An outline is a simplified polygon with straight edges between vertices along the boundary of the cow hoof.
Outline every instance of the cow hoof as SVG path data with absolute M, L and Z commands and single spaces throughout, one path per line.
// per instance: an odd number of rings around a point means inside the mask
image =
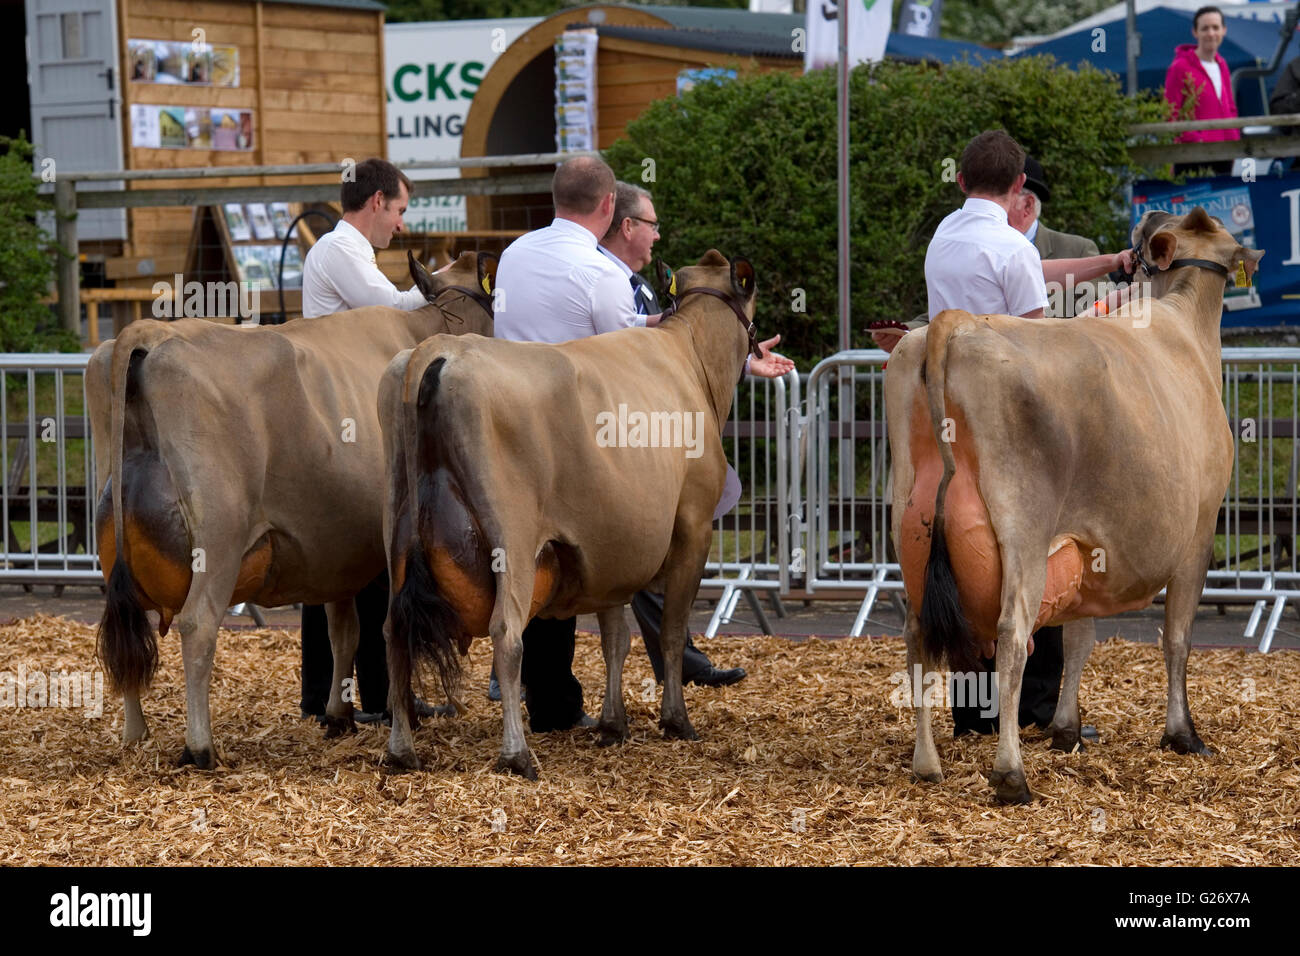
M 678 739 L 692 741 L 698 741 L 700 737 L 688 721 L 677 724 L 661 720 L 659 725 L 663 731 L 664 739 Z
M 598 747 L 606 747 L 622 743 L 629 739 L 630 735 L 627 727 L 607 726 L 602 724 L 597 727 L 598 735 L 596 743 Z
M 500 773 L 513 773 L 535 782 L 538 778 L 538 773 L 531 756 L 531 752 L 525 751 L 518 754 L 510 755 L 500 754 L 495 770 Z
M 1005 804 L 1026 804 L 1031 802 L 1033 797 L 1022 771 L 1015 770 L 1007 772 L 991 771 L 988 775 L 988 780 L 995 790 L 995 794 L 998 801 Z
M 349 734 L 356 734 L 356 725 L 351 716 L 343 717 L 335 717 L 327 714 L 320 720 L 324 727 L 326 739 L 334 739 Z
M 177 762 L 177 767 L 182 767 L 192 765 L 201 770 L 213 770 L 216 764 L 213 751 L 209 748 L 200 749 L 197 753 L 193 753 L 187 744 Z
M 1191 754 L 1206 755 L 1212 755 L 1213 751 L 1205 744 L 1193 730 L 1185 734 L 1171 735 L 1167 733 L 1162 736 L 1160 743 L 1161 749 L 1169 748 L 1181 755 Z
M 944 778 L 941 771 L 935 771 L 927 773 L 920 773 L 914 770 L 912 776 L 914 782 L 926 782 L 934 784 L 939 784 L 943 782 Z
M 1077 751 L 1081 753 L 1086 751 L 1086 746 L 1083 742 L 1077 730 L 1058 730 L 1053 733 L 1050 749 L 1069 753 Z
M 397 752 L 386 748 L 384 762 L 386 766 L 398 772 L 417 771 L 421 770 L 421 762 L 413 749 Z

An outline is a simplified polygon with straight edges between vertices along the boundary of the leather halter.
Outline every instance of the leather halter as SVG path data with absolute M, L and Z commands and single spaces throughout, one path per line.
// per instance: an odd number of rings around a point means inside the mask
M 1225 265 L 1206 259 L 1187 257 L 1172 260 L 1165 271 L 1168 272 L 1178 268 L 1192 266 L 1206 269 L 1226 277 L 1230 275 L 1229 269 Z M 1147 261 L 1143 253 L 1144 240 L 1134 250 L 1138 264 L 1148 277 L 1152 277 L 1160 271 L 1155 265 Z
M 492 300 L 480 290 L 466 286 L 456 285 L 449 285 L 438 290 L 430 301 L 434 305 L 445 293 L 456 292 L 467 296 L 474 300 L 491 315 L 493 311 Z
M 662 318 L 667 318 L 677 312 L 683 299 L 687 296 L 694 294 L 708 294 L 723 301 L 730 307 L 745 329 L 749 340 L 749 350 L 754 358 L 762 358 L 762 353 L 756 338 L 756 328 L 744 313 L 743 308 L 734 297 L 713 288 L 698 286 L 685 290 L 674 297 L 668 308 L 663 311 Z

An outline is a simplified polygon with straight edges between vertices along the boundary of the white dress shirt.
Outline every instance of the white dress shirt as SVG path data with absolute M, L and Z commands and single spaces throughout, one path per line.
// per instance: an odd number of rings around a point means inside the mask
M 975 314 L 1006 314 L 1019 316 L 1048 306 L 1046 287 L 1040 256 L 1032 243 L 1020 232 L 1009 225 L 1006 211 L 996 203 L 986 199 L 968 198 L 962 207 L 945 218 L 936 230 L 926 254 L 925 265 L 930 320 L 945 309 L 962 309 Z
M 330 232 L 321 237 L 309 251 L 303 264 L 302 297 L 302 313 L 304 317 L 315 317 L 372 305 L 382 305 L 405 310 L 420 308 L 428 302 L 417 286 L 403 293 L 376 266 L 374 250 L 369 241 L 354 227 L 341 218 Z
M 633 326 L 645 326 L 647 317 L 636 315 L 629 278 L 630 270 L 626 272 L 598 250 L 597 238 L 586 228 L 569 220 L 556 218 L 550 226 L 521 236 L 503 251 L 498 265 L 494 320 L 494 337 L 510 340 L 558 343 Z

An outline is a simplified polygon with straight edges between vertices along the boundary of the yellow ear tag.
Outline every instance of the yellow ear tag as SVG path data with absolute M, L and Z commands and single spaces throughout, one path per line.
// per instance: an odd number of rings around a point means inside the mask
M 491 295 L 490 280 L 489 275 L 484 275 L 481 280 L 481 285 L 487 295 Z
M 1235 275 L 1235 286 L 1238 288 L 1248 288 L 1250 285 L 1250 281 L 1247 275 L 1244 260 L 1239 260 Z
M 675 296 L 677 293 L 677 289 L 676 276 L 674 273 L 671 277 L 669 289 L 669 294 Z

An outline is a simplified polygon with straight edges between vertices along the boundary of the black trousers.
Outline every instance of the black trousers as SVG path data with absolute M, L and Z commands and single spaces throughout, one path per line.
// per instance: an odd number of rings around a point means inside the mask
M 1035 723 L 1044 728 L 1051 722 L 1059 696 L 1063 671 L 1063 628 L 1058 626 L 1040 628 L 1033 636 L 1035 647 L 1034 653 L 1029 655 L 1022 680 L 1018 716 L 1021 728 Z M 998 732 L 998 717 L 981 717 L 979 705 L 952 708 L 955 734 L 971 732 L 989 734 Z M 986 659 L 982 662 L 986 671 L 993 672 L 996 668 L 994 659 Z
M 388 710 L 388 677 L 385 640 L 383 630 L 388 611 L 389 593 L 388 576 L 386 570 L 357 594 L 356 603 L 360 626 L 359 642 L 354 660 L 360 701 L 357 709 L 383 712 Z M 302 695 L 300 705 L 304 714 L 323 715 L 328 701 L 333 671 L 333 656 L 328 633 L 328 620 L 324 605 L 304 605 L 302 615 L 302 664 L 301 673 Z
M 583 713 L 583 688 L 572 672 L 576 631 L 576 617 L 564 619 L 534 618 L 525 628 L 523 634 L 522 681 L 525 686 L 525 702 L 528 710 L 530 728 L 534 733 L 568 729 L 578 723 Z
M 664 662 L 660 643 L 663 615 L 663 595 L 644 590 L 634 594 L 631 602 L 633 613 L 641 629 L 644 644 L 657 681 L 663 682 Z M 694 645 L 693 640 L 688 633 L 682 661 L 683 683 L 688 683 L 696 676 L 713 667 L 710 659 Z

